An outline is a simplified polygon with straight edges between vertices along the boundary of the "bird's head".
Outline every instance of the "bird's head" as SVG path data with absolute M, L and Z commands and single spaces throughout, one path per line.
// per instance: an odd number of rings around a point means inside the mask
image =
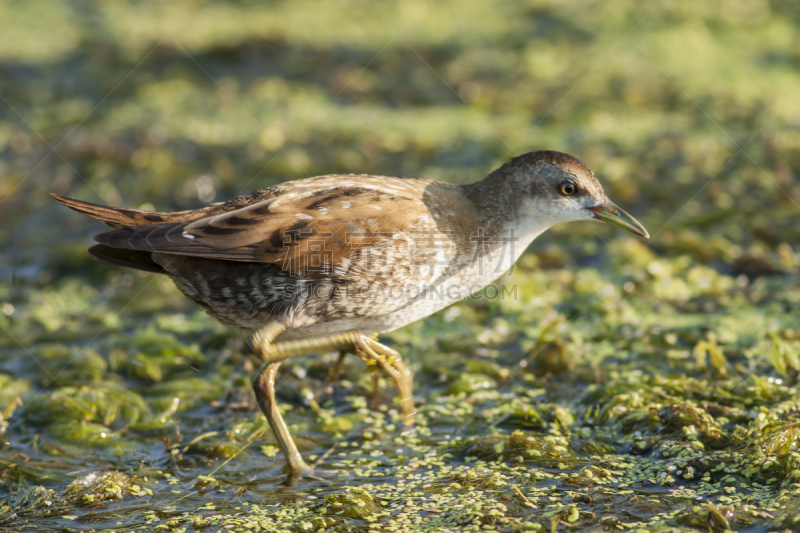
M 617 226 L 642 237 L 649 238 L 648 232 L 637 220 L 611 202 L 591 170 L 576 158 L 560 152 L 550 151 L 539 151 L 528 153 L 513 159 L 496 171 L 515 182 L 514 189 L 520 194 L 514 203 L 519 217 L 532 218 L 542 221 L 548 226 L 563 222 L 582 220 L 598 220 Z

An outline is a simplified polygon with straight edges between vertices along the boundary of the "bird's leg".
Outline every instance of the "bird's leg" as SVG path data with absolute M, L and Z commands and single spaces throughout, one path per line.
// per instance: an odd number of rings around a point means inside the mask
M 344 365 L 347 353 L 345 350 L 341 350 L 338 355 L 337 360 L 335 364 L 330 370 L 325 384 L 323 388 L 324 391 L 329 391 L 332 385 L 338 382 L 344 369 Z
M 370 393 L 370 397 L 369 408 L 374 411 L 379 410 L 380 404 L 380 391 L 381 379 L 380 370 L 376 369 L 372 373 L 372 385 Z
M 413 419 L 415 411 L 413 397 L 413 384 L 411 372 L 403 362 L 398 352 L 382 344 L 370 337 L 359 333 L 354 343 L 356 354 L 369 365 L 378 365 L 394 382 L 399 394 L 401 412 L 403 419 L 403 425 L 407 429 L 413 426 Z
M 348 333 L 304 340 L 284 341 L 275 343 L 272 341 L 286 329 L 283 325 L 274 320 L 251 335 L 249 342 L 250 346 L 256 355 L 266 362 L 281 361 L 293 357 L 305 355 L 316 351 L 339 350 L 348 350 L 353 348 L 356 337 L 361 334 L 355 333 Z
M 414 407 L 413 398 L 413 385 L 411 373 L 402 361 L 398 352 L 381 344 L 376 340 L 360 333 L 349 333 L 305 340 L 274 342 L 272 341 L 287 328 L 275 320 L 253 333 L 249 341 L 250 346 L 254 353 L 266 363 L 253 384 L 258 403 L 266 417 L 291 470 L 292 478 L 311 474 L 312 469 L 301 457 L 275 402 L 275 376 L 280 363 L 287 358 L 304 355 L 316 351 L 337 350 L 352 350 L 369 365 L 377 365 L 392 378 L 399 393 L 404 426 L 409 429 L 413 424 Z
M 303 459 L 297 448 L 281 415 L 275 397 L 275 378 L 282 361 L 276 361 L 265 364 L 254 381 L 253 386 L 258 404 L 266 418 L 290 467 L 292 477 L 309 475 L 313 469 Z
M 381 373 L 384 370 L 370 361 L 367 365 L 374 367 L 371 372 L 372 384 L 370 394 L 370 399 L 369 408 L 374 411 L 378 411 L 380 407 L 380 401 Z M 370 337 L 374 340 L 378 340 L 377 334 L 374 334 Z
M 273 322 L 259 330 L 252 335 L 249 341 L 252 351 L 262 359 L 267 361 L 254 381 L 253 386 L 258 404 L 265 415 L 281 450 L 290 468 L 290 481 L 302 476 L 310 476 L 313 470 L 303 459 L 278 408 L 275 396 L 275 377 L 283 359 L 296 355 L 302 355 L 317 349 L 328 349 L 329 345 L 322 343 L 305 343 L 301 345 L 286 346 L 287 343 L 275 343 L 271 342 L 286 329 L 278 322 Z M 332 347 L 340 345 L 342 340 L 337 337 L 331 339 Z

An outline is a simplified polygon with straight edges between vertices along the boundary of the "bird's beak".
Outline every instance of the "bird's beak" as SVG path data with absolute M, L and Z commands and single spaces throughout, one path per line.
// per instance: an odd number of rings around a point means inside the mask
M 622 228 L 630 232 L 649 239 L 649 235 L 646 229 L 633 217 L 610 201 L 603 205 L 586 208 L 592 212 L 597 219 Z

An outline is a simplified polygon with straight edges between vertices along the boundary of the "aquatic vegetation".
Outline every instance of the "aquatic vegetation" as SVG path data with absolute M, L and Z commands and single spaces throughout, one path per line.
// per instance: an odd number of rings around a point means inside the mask
M 582 2 L 375 2 L 205 3 L 0 3 L 0 388 L 0 531 L 390 531 L 775 530 L 798 529 L 800 474 L 800 208 L 796 45 L 792 39 L 800 14 L 790 1 L 703 4 L 683 0 L 652 5 L 616 0 L 588 7 Z M 653 231 L 647 244 L 589 223 L 554 229 L 541 237 L 500 282 L 508 290 L 497 298 L 486 292 L 385 337 L 401 351 L 414 371 L 418 409 L 416 431 L 403 435 L 391 385 L 350 357 L 337 384 L 326 384 L 336 353 L 287 362 L 277 399 L 303 454 L 327 473 L 323 479 L 285 488 L 280 454 L 252 395 L 250 381 L 257 370 L 239 336 L 190 306 L 166 279 L 94 263 L 86 257 L 87 237 L 101 226 L 46 203 L 50 190 L 100 202 L 173 210 L 193 208 L 288 179 L 335 172 L 417 175 L 463 183 L 478 178 L 508 155 L 536 148 L 554 148 L 579 155 L 602 179 L 609 194 Z

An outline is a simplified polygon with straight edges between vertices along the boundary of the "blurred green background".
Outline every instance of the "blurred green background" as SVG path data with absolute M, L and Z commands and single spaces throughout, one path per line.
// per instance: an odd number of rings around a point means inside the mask
M 253 526 L 278 529 L 492 527 L 502 530 L 617 527 L 725 529 L 796 526 L 797 373 L 800 368 L 800 36 L 800 5 L 790 0 L 459 1 L 43 1 L 0 0 L 0 502 L 0 527 L 99 529 Z M 391 390 L 383 394 L 384 415 L 366 408 L 371 379 L 356 360 L 349 362 L 344 382 L 319 398 L 332 354 L 286 366 L 282 395 L 307 455 L 345 449 L 322 462 L 347 478 L 280 490 L 280 459 L 248 388 L 254 371 L 237 336 L 189 306 L 167 279 L 93 263 L 84 251 L 103 226 L 49 201 L 49 191 L 103 204 L 171 210 L 194 208 L 291 179 L 345 172 L 424 177 L 459 183 L 474 182 L 512 156 L 539 148 L 569 152 L 592 168 L 613 200 L 643 222 L 653 237 L 646 245 L 608 226 L 573 224 L 553 229 L 535 242 L 507 283 L 518 285 L 518 299 L 466 302 L 388 336 L 415 369 L 420 431 L 402 438 L 394 427 Z M 457 508 L 442 495 L 473 502 L 470 509 Z

